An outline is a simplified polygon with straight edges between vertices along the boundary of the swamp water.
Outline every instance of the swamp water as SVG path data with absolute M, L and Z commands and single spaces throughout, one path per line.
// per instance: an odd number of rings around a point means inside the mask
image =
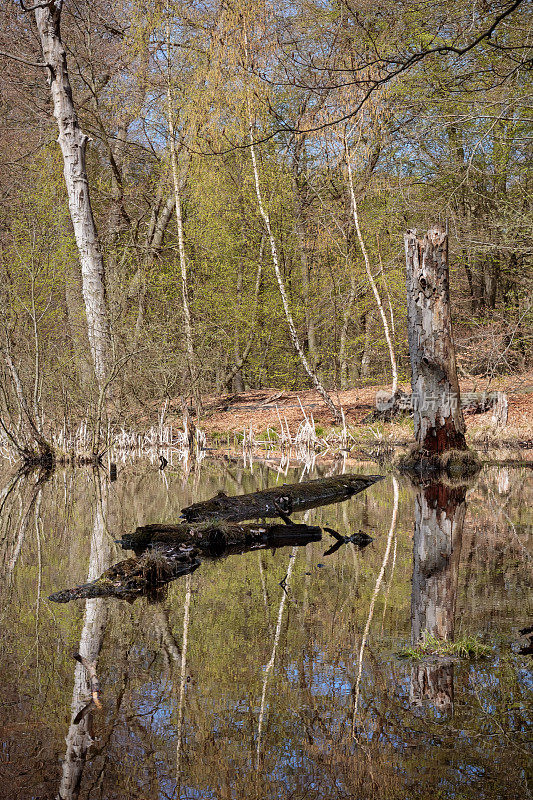
M 430 495 L 414 488 L 406 478 L 389 476 L 348 501 L 293 516 L 294 520 L 332 528 L 347 536 L 361 530 L 374 538 L 363 550 L 349 542 L 324 555 L 335 542 L 329 535 L 304 547 L 259 550 L 202 563 L 196 571 L 171 583 L 157 600 L 141 597 L 131 604 L 115 599 L 80 600 L 61 605 L 48 601 L 49 594 L 93 579 L 127 555 L 114 540 L 148 522 L 176 522 L 183 507 L 218 493 L 237 494 L 332 474 L 325 465 L 304 476 L 300 468 L 281 473 L 260 463 L 246 469 L 236 463 L 206 461 L 188 474 L 169 468 L 163 473 L 143 461 L 123 467 L 112 484 L 103 472 L 58 470 L 40 484 L 35 474 L 17 480 L 4 473 L 0 485 L 0 798 L 198 799 L 299 798 L 528 798 L 533 794 L 529 739 L 532 679 L 530 656 L 519 654 L 519 629 L 531 625 L 533 485 L 527 468 L 486 467 L 463 494 L 447 495 L 448 512 L 433 511 Z M 422 628 L 462 638 L 474 635 L 491 648 L 487 658 L 477 661 L 430 658 L 417 662 L 397 657 Z M 101 709 L 91 706 L 86 670 L 71 657 L 77 652 L 98 663 Z M 373 464 L 349 472 L 376 472 Z

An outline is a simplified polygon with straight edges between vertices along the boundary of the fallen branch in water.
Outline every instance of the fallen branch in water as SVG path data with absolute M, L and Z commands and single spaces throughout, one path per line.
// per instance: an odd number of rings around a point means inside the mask
M 231 521 L 280 516 L 310 509 L 347 499 L 363 491 L 376 482 L 382 479 L 382 476 L 341 475 L 333 477 L 277 487 L 263 491 L 232 497 L 228 497 L 224 492 L 220 492 L 214 497 L 207 501 L 196 503 L 182 509 L 182 516 L 188 522 L 200 522 L 212 519 L 222 519 Z
M 94 581 L 73 588 L 60 591 L 50 595 L 49 599 L 55 602 L 64 603 L 77 599 L 91 599 L 99 597 L 114 597 L 132 602 L 140 596 L 154 592 L 176 578 L 194 571 L 200 564 L 193 549 L 189 547 L 187 550 L 174 553 L 172 559 L 157 551 L 147 553 L 140 558 L 130 558 L 113 565 Z
M 155 595 L 164 586 L 178 577 L 189 574 L 200 566 L 199 554 L 204 558 L 219 558 L 223 556 L 242 554 L 254 549 L 294 546 L 304 546 L 310 542 L 320 540 L 322 536 L 321 528 L 304 525 L 233 525 L 224 522 L 222 526 L 204 526 L 203 534 L 217 534 L 219 538 L 206 535 L 195 540 L 196 547 L 191 547 L 191 526 L 148 526 L 137 530 L 142 533 L 134 540 L 137 533 L 123 537 L 122 544 L 127 549 L 134 549 L 143 555 L 137 558 L 128 558 L 114 565 L 93 582 L 55 593 L 48 598 L 55 602 L 65 603 L 73 600 L 100 597 L 114 597 L 132 602 L 138 597 L 144 595 Z M 190 534 L 184 540 L 185 530 Z

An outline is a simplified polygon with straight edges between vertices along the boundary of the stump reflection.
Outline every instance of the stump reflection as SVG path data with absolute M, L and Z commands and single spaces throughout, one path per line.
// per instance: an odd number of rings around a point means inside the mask
M 419 487 L 415 502 L 415 514 L 411 616 L 411 642 L 415 648 L 429 635 L 444 640 L 453 640 L 455 609 L 462 535 L 466 508 L 466 486 L 452 486 L 442 483 L 434 482 Z M 453 703 L 453 660 L 444 658 L 429 658 L 414 665 L 411 674 L 410 700 L 412 704 L 420 705 L 427 700 L 441 710 L 451 709 Z

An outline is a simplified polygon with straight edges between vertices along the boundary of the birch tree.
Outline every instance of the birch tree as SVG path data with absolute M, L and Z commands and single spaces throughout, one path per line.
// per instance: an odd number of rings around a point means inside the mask
M 199 401 L 196 364 L 194 349 L 188 285 L 187 267 L 180 186 L 177 152 L 175 135 L 174 106 L 172 92 L 171 24 L 169 15 L 167 22 L 167 115 L 170 160 L 176 217 L 180 271 L 180 279 L 186 358 L 192 393 L 198 407 Z
M 348 183 L 352 208 L 353 219 L 360 248 L 363 256 L 367 278 L 373 293 L 382 323 L 385 337 L 387 344 L 391 366 L 392 376 L 392 398 L 394 398 L 397 392 L 398 380 L 398 368 L 389 323 L 377 285 L 372 272 L 368 253 L 361 230 L 359 219 L 359 215 L 355 193 L 352 166 L 352 155 L 348 145 L 347 137 L 345 133 L 344 140 L 344 145 L 347 168 Z
M 305 354 L 298 335 L 291 311 L 284 281 L 281 273 L 279 256 L 275 238 L 271 225 L 269 212 L 263 201 L 254 138 L 254 128 L 250 96 L 247 92 L 246 102 L 249 142 L 258 206 L 270 244 L 273 265 L 292 343 L 299 357 L 301 364 L 316 390 L 320 395 L 331 412 L 336 422 L 340 422 L 342 418 L 340 411 L 334 404 L 330 396 L 317 376 L 316 370 L 312 368 Z M 243 30 L 245 66 L 248 60 L 248 40 L 245 21 Z
M 65 185 L 67 190 L 69 210 L 80 259 L 83 293 L 88 330 L 88 336 L 96 378 L 101 392 L 106 390 L 111 363 L 111 339 L 108 307 L 106 295 L 104 262 L 98 234 L 92 210 L 86 164 L 87 135 L 81 129 L 73 100 L 73 94 L 68 71 L 66 53 L 61 37 L 61 16 L 64 0 L 50 0 L 24 9 L 34 12 L 44 62 L 47 68 L 54 115 L 59 131 L 58 141 L 63 155 Z

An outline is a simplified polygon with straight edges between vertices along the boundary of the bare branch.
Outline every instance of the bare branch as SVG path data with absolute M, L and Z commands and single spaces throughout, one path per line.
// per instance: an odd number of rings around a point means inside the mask
M 22 63 L 29 66 L 41 68 L 46 68 L 47 64 L 40 62 L 35 62 L 23 57 L 11 54 L 4 51 L 0 50 L 0 56 Z

